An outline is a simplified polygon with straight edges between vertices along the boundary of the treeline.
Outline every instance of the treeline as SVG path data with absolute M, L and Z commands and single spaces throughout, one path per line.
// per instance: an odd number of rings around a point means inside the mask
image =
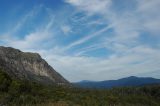
M 13 79 L 7 75 L 7 74 L 0 70 L 0 106 L 2 105 L 9 106 L 40 106 L 40 104 L 43 104 L 43 106 L 160 106 L 160 85 L 155 85 L 139 87 L 129 87 L 115 88 L 103 90 L 93 89 L 82 89 L 74 87 L 56 86 L 57 85 L 52 86 L 48 86 L 39 84 L 38 83 Z

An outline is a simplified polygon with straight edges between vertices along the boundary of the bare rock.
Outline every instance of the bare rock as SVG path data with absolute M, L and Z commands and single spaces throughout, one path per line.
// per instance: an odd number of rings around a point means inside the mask
M 45 84 L 69 84 L 69 82 L 65 79 L 58 73 L 43 59 L 41 57 L 38 53 L 34 53 L 24 52 L 20 51 L 20 50 L 9 47 L 6 47 L 0 46 L 0 68 L 4 69 L 10 76 L 18 79 L 22 79 L 39 82 Z

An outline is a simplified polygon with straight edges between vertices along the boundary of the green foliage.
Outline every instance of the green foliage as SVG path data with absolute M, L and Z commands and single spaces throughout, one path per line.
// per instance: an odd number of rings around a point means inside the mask
M 62 86 L 46 86 L 33 82 L 19 80 L 11 79 L 7 74 L 0 70 L 0 105 L 4 104 L 7 106 L 40 106 L 38 105 L 43 104 L 45 105 L 43 106 L 47 106 L 46 103 L 49 106 L 98 106 L 160 106 L 160 85 L 156 85 L 140 87 L 127 87 L 108 89 L 100 89 L 102 90 L 94 89 L 83 89 L 77 88 L 71 87 L 73 88 Z M 62 104 L 64 105 L 59 105 Z
M 8 89 L 11 83 L 11 78 L 4 72 L 0 69 L 0 91 L 6 92 L 7 90 L 8 92 Z

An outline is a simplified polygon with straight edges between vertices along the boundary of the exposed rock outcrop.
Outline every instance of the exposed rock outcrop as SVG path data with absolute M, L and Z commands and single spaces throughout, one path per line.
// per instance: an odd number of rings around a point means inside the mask
M 69 84 L 69 82 L 65 79 L 58 73 L 43 59 L 42 59 L 40 55 L 36 53 L 23 52 L 17 49 L 15 49 L 10 47 L 6 47 L 0 46 L 0 68 L 6 71 L 10 76 L 18 79 L 22 79 L 39 82 L 45 84 Z

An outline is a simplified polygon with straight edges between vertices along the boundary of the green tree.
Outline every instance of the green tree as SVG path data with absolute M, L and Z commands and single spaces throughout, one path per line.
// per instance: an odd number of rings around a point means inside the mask
M 9 74 L 8 76 L 4 71 L 3 73 L 2 69 L 0 69 L 0 91 L 5 92 L 7 92 L 12 81 L 10 77 L 9 78 Z

